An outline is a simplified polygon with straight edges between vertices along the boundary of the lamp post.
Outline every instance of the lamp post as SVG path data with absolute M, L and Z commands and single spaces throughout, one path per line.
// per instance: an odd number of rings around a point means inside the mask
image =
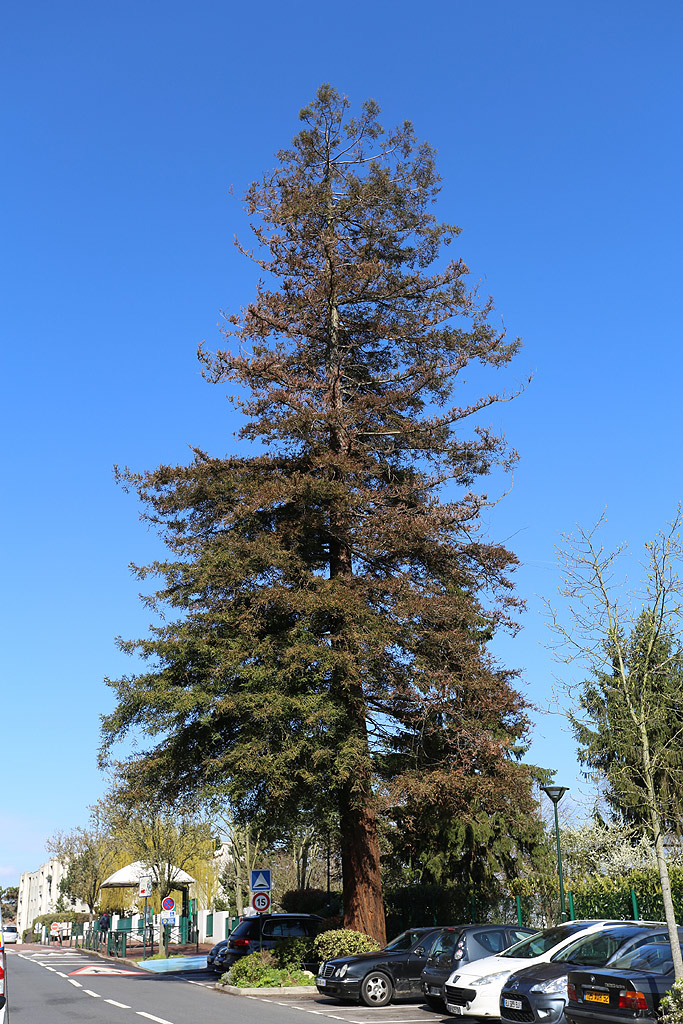
M 561 912 L 561 920 L 566 921 L 564 890 L 562 867 L 559 825 L 558 814 L 558 804 L 564 795 L 568 791 L 568 787 L 549 785 L 540 787 L 552 802 L 554 806 L 554 812 L 557 852 Z

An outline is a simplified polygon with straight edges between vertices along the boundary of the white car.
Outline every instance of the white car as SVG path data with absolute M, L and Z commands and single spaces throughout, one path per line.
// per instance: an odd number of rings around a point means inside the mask
M 19 941 L 18 936 L 18 927 L 14 924 L 7 924 L 2 926 L 2 937 L 4 944 L 12 943 L 16 943 Z
M 582 935 L 619 925 L 623 927 L 624 921 L 591 920 L 570 922 L 541 931 L 498 954 L 474 962 L 456 970 L 446 981 L 444 992 L 448 1012 L 452 1015 L 478 1017 L 500 1017 L 499 999 L 501 991 L 510 974 L 535 964 L 549 961 L 554 954 Z

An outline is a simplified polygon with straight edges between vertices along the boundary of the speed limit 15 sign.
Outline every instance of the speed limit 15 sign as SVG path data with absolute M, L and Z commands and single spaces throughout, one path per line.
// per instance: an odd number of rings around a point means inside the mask
M 253 894 L 252 903 L 252 907 L 259 913 L 264 913 L 269 909 L 271 901 L 269 892 L 257 892 Z

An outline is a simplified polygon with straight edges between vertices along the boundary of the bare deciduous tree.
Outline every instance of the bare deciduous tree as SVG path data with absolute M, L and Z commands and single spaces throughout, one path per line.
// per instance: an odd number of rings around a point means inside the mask
M 569 615 L 566 621 L 551 607 L 551 626 L 558 640 L 557 653 L 561 661 L 577 663 L 592 674 L 593 680 L 581 682 L 578 694 L 571 692 L 585 716 L 569 713 L 575 732 L 583 746 L 582 759 L 587 766 L 607 776 L 612 791 L 621 798 L 625 810 L 641 810 L 641 823 L 650 835 L 655 851 L 676 978 L 683 978 L 683 965 L 672 901 L 665 842 L 669 795 L 681 789 L 683 770 L 678 754 L 683 736 L 683 697 L 677 684 L 681 653 L 683 582 L 680 576 L 683 552 L 679 531 L 682 517 L 680 506 L 672 523 L 645 546 L 644 577 L 639 587 L 630 587 L 617 577 L 616 564 L 626 547 L 607 550 L 598 538 L 604 515 L 593 529 L 567 537 L 559 555 L 563 578 L 561 589 Z M 608 764 L 599 756 L 599 738 L 608 740 L 612 754 Z

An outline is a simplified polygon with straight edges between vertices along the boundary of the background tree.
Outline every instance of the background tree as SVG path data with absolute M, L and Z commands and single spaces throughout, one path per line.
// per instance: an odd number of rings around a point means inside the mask
M 571 716 L 584 764 L 607 780 L 609 799 L 630 819 L 646 827 L 655 851 L 676 977 L 683 977 L 683 966 L 671 893 L 665 842 L 667 827 L 675 811 L 683 778 L 683 759 L 680 754 L 683 731 L 683 704 L 679 683 L 680 677 L 683 586 L 680 574 L 682 550 L 679 532 L 681 517 L 680 508 L 672 525 L 645 546 L 648 560 L 643 590 L 633 593 L 615 577 L 615 563 L 623 548 L 609 552 L 599 543 L 597 529 L 579 532 L 577 538 L 568 538 L 560 559 L 565 576 L 562 591 L 571 618 L 568 626 L 553 612 L 551 621 L 567 660 L 577 660 L 591 670 L 592 676 L 578 688 L 579 712 Z
M 212 827 L 222 845 L 220 856 L 219 880 L 224 891 L 229 894 L 231 907 L 237 915 L 242 915 L 250 892 L 250 871 L 265 866 L 264 858 L 268 849 L 267 842 L 268 831 L 262 818 L 243 824 L 232 809 L 224 807 L 214 810 L 212 817 Z
M 92 918 L 98 905 L 102 882 L 118 867 L 117 856 L 119 845 L 107 822 L 106 802 L 100 801 L 91 807 L 88 827 L 78 827 L 67 833 L 58 832 L 46 842 L 47 850 L 57 856 L 67 869 L 60 885 L 63 894 L 79 900 L 88 906 Z
M 683 653 L 674 637 L 666 632 L 666 625 L 656 622 L 657 611 L 646 606 L 628 634 L 620 635 L 619 645 L 612 643 L 612 664 L 608 670 L 595 672 L 592 678 L 584 681 L 578 700 L 579 712 L 569 716 L 579 747 L 579 758 L 592 774 L 597 774 L 603 783 L 603 796 L 616 821 L 631 822 L 640 827 L 649 823 L 647 781 L 642 768 L 642 755 L 637 746 L 623 742 L 635 729 L 628 696 L 620 684 L 621 673 L 626 672 L 634 699 L 645 709 L 659 703 L 661 712 L 650 717 L 648 728 L 649 744 L 654 754 L 651 765 L 652 781 L 662 816 L 662 824 L 669 837 L 674 837 L 680 847 L 683 796 L 679 784 L 683 774 L 683 746 L 680 741 L 683 724 Z
M 171 793 L 223 786 L 247 818 L 261 808 L 290 822 L 303 812 L 337 812 L 340 830 L 345 923 L 384 939 L 377 815 L 388 788 L 396 805 L 422 789 L 445 815 L 460 813 L 459 787 L 466 778 L 471 800 L 494 785 L 507 787 L 512 822 L 530 799 L 531 773 L 516 761 L 526 735 L 525 703 L 486 648 L 498 628 L 514 628 L 513 554 L 481 537 L 480 513 L 490 502 L 474 482 L 515 462 L 506 442 L 483 424 L 481 412 L 508 395 L 494 390 L 454 397 L 463 375 L 477 363 L 477 375 L 507 367 L 520 346 L 490 322 L 492 303 L 467 290 L 465 262 L 443 258 L 459 229 L 437 221 L 431 209 L 441 187 L 430 146 L 418 142 L 409 122 L 385 134 L 372 100 L 353 118 L 346 99 L 324 85 L 300 115 L 303 127 L 276 167 L 245 195 L 256 249 L 248 254 L 262 274 L 253 303 L 226 318 L 226 336 L 237 339 L 238 352 L 201 353 L 207 379 L 229 388 L 247 418 L 240 438 L 253 446 L 249 455 L 216 459 L 197 449 L 191 465 L 119 476 L 146 504 L 145 518 L 160 528 L 172 559 L 136 570 L 141 579 L 154 574 L 161 584 L 149 603 L 167 616 L 145 639 L 120 643 L 123 650 L 150 660 L 149 671 L 114 682 L 118 708 L 104 720 L 105 744 L 136 727 L 161 741 L 142 758 L 136 753 L 135 773 Z M 469 703 L 501 708 L 498 717 L 485 713 L 472 732 L 474 716 L 463 713 L 465 692 Z M 444 731 L 443 743 L 420 753 L 424 722 Z M 386 752 L 395 754 L 388 779 Z
M 140 861 L 149 868 L 160 900 L 177 889 L 178 871 L 187 870 L 193 860 L 199 857 L 211 858 L 213 854 L 213 842 L 210 826 L 196 806 L 169 803 L 158 797 L 134 800 L 115 789 L 107 798 L 107 823 L 112 834 L 131 859 Z
M 0 887 L 0 905 L 2 918 L 5 923 L 10 922 L 15 920 L 17 912 L 19 890 L 17 886 L 10 886 L 6 887 Z

